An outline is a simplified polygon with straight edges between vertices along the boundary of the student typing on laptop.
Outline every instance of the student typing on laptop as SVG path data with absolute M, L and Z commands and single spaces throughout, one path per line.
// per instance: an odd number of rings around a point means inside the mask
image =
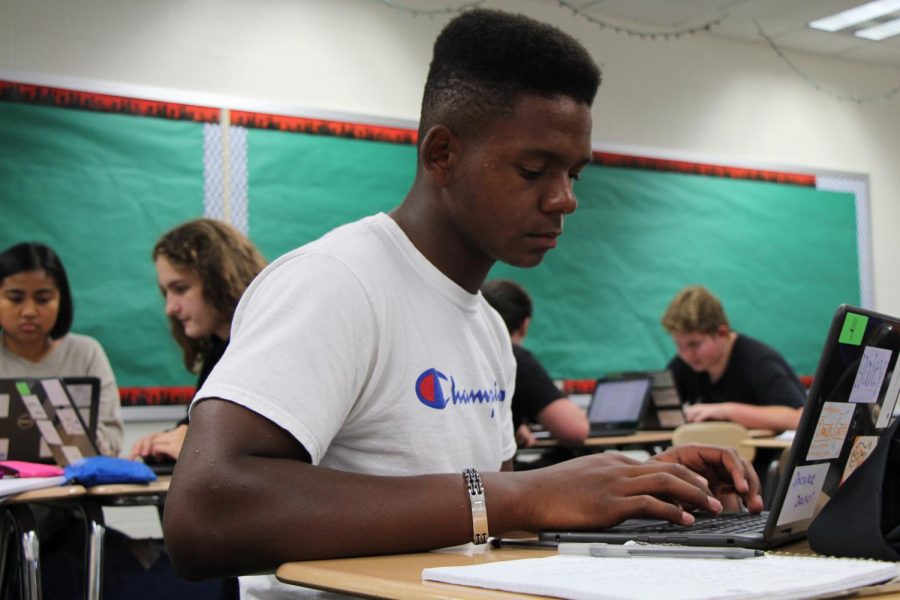
M 97 446 L 103 454 L 117 456 L 123 442 L 123 428 L 118 389 L 110 363 L 101 345 L 94 338 L 69 332 L 75 314 L 67 275 L 61 259 L 51 248 L 42 243 L 26 242 L 8 248 L 0 254 L 0 367 L 0 377 L 42 377 L 91 376 L 100 379 L 100 398 L 98 407 Z
M 470 542 L 485 543 L 489 534 L 553 527 L 603 527 L 640 514 L 687 524 L 694 521 L 686 506 L 717 512 L 742 498 L 753 511 L 762 510 L 758 481 L 749 465 L 730 450 L 690 445 L 666 452 L 643 464 L 615 454 L 586 456 L 542 469 L 508 473 L 516 449 L 509 399 L 514 393 L 515 363 L 506 326 L 478 292 L 496 260 L 525 268 L 539 264 L 562 232 L 563 218 L 577 208 L 572 184 L 591 159 L 591 105 L 599 83 L 599 69 L 579 42 L 557 29 L 519 15 L 475 9 L 454 17 L 438 36 L 424 91 L 415 177 L 407 195 L 390 214 L 381 213 L 341 227 L 275 261 L 249 285 L 234 316 L 230 345 L 191 406 L 191 423 L 167 499 L 164 523 L 167 547 L 180 573 L 193 579 L 240 573 L 246 597 L 280 597 L 279 584 L 269 573 L 286 561 L 420 551 Z
M 490 305 L 498 311 L 509 331 L 516 364 L 515 393 L 512 398 L 512 411 L 517 443 L 521 447 L 528 447 L 534 444 L 535 438 L 527 422 L 539 423 L 554 438 L 567 445 L 576 445 L 582 443 L 588 435 L 590 429 L 586 414 L 559 390 L 539 362 L 522 344 L 530 326 L 532 314 L 532 301 L 525 289 L 514 281 L 501 279 L 487 281 L 482 287 L 481 292 Z
M 195 373 L 199 367 L 197 390 L 201 387 L 228 345 L 232 317 L 240 297 L 250 282 L 265 267 L 265 260 L 250 240 L 235 228 L 223 222 L 211 219 L 196 219 L 178 226 L 162 235 L 152 250 L 160 291 L 165 301 L 165 312 L 170 322 L 172 334 L 182 350 L 185 367 Z M 189 422 L 186 416 L 173 429 L 144 436 L 135 443 L 128 458 L 134 459 L 140 457 L 150 464 L 170 462 L 178 459 Z
M 688 286 L 679 292 L 670 303 L 662 318 L 662 324 L 675 342 L 677 356 L 668 364 L 683 402 L 692 404 L 685 409 L 687 421 L 733 421 L 750 428 L 782 430 L 796 429 L 806 397 L 804 388 L 791 368 L 777 351 L 757 340 L 731 330 L 721 302 L 703 286 Z

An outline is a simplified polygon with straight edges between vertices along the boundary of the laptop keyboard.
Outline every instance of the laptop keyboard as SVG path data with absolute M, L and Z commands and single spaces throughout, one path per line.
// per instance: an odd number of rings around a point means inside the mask
M 759 514 L 741 513 L 730 514 L 698 519 L 693 525 L 687 526 L 675 524 L 658 525 L 641 528 L 642 533 L 698 532 L 719 533 L 749 533 L 760 532 L 764 530 L 768 514 L 764 512 Z

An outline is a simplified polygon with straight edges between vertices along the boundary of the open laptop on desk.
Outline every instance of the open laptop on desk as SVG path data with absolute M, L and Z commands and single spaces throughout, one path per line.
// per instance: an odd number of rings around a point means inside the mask
M 0 456 L 4 460 L 14 460 L 55 463 L 61 466 L 67 466 L 85 457 L 98 455 L 98 450 L 79 409 L 66 387 L 65 382 L 59 378 L 0 378 Z
M 879 435 L 890 423 L 900 389 L 900 369 L 897 361 L 900 350 L 900 319 L 843 304 L 837 310 L 828 333 L 817 370 L 770 511 L 761 515 L 742 514 L 700 518 L 689 528 L 657 521 L 631 520 L 617 527 L 602 531 L 543 531 L 540 539 L 556 541 L 623 543 L 630 540 L 691 545 L 730 546 L 770 548 L 804 537 L 811 522 L 845 479 L 873 450 Z
M 640 430 L 673 430 L 686 422 L 683 410 L 683 405 L 670 369 L 647 371 L 629 371 L 617 373 L 609 377 L 621 378 L 650 377 L 652 381 L 650 392 L 650 404 L 640 425 Z
M 630 435 L 638 430 L 649 405 L 652 377 L 646 374 L 621 375 L 599 379 L 587 410 L 591 437 Z

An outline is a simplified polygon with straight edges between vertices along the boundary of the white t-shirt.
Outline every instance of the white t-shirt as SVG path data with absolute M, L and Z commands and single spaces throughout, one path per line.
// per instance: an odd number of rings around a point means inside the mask
M 121 449 L 123 440 L 123 425 L 118 387 L 109 361 L 100 343 L 89 336 L 72 333 L 68 333 L 57 341 L 49 353 L 39 363 L 34 363 L 8 350 L 0 343 L 0 377 L 75 377 L 90 376 L 100 378 L 100 393 L 97 420 L 97 441 L 102 454 L 117 456 Z
M 515 364 L 505 323 L 480 294 L 470 294 L 440 272 L 414 246 L 391 218 L 382 213 L 345 226 L 276 260 L 257 277 L 242 297 L 232 322 L 231 343 L 194 400 L 216 396 L 244 406 L 285 428 L 307 449 L 314 464 L 345 471 L 378 475 L 412 475 L 430 473 L 459 473 L 467 467 L 494 472 L 515 453 L 510 403 L 514 390 Z M 245 590 L 246 597 L 275 597 L 268 592 Z

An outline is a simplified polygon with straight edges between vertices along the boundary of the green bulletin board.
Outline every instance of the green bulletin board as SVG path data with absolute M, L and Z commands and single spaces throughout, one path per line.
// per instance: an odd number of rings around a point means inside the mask
M 282 254 L 318 237 L 338 226 L 380 211 L 388 211 L 399 203 L 412 183 L 416 158 L 415 146 L 275 131 L 249 130 L 248 135 L 248 176 L 250 192 L 250 235 L 269 261 Z
M 835 308 L 842 303 L 860 303 L 854 196 L 793 185 L 607 167 L 590 167 L 576 185 L 580 208 L 568 219 L 559 245 L 537 269 L 521 269 L 497 264 L 490 276 L 514 278 L 532 292 L 536 307 L 527 342 L 557 377 L 594 378 L 606 372 L 662 368 L 674 354 L 674 347 L 658 321 L 672 297 L 686 284 L 705 284 L 721 299 L 734 329 L 769 343 L 781 351 L 799 374 L 812 374 Z
M 723 301 L 735 329 L 774 345 L 800 374 L 812 373 L 833 311 L 839 303 L 859 304 L 860 296 L 854 196 L 794 185 L 627 168 L 591 165 L 576 185 L 580 208 L 566 220 L 564 237 L 539 268 L 525 270 L 497 264 L 490 276 L 512 278 L 524 284 L 535 300 L 535 318 L 526 344 L 556 378 L 593 378 L 605 372 L 663 367 L 674 351 L 658 320 L 669 300 L 684 284 L 701 283 L 711 288 Z M 120 386 L 176 386 L 193 384 L 168 331 L 149 253 L 159 235 L 176 224 L 204 215 L 203 123 L 0 101 L 0 247 L 31 239 L 47 242 L 59 252 L 69 272 L 76 302 L 75 331 L 96 337 L 108 352 Z M 269 260 L 319 236 L 336 226 L 394 206 L 405 196 L 415 173 L 415 148 L 408 144 L 250 128 L 247 133 L 248 233 Z
M 159 235 L 174 225 L 203 214 L 203 148 L 202 123 L 0 102 L 0 250 L 23 241 L 38 241 L 48 244 L 60 255 L 69 277 L 76 310 L 72 331 L 98 338 L 110 358 L 119 386 L 191 385 L 197 378 L 184 369 L 179 350 L 170 335 L 150 253 Z

